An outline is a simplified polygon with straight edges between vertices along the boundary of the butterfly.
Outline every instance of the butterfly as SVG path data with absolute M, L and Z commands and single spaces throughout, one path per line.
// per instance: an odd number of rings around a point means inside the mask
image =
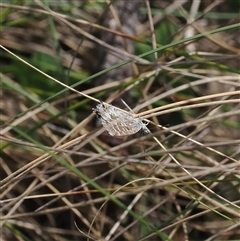
M 95 109 L 93 109 L 94 113 L 97 115 L 101 122 L 103 126 L 111 136 L 125 136 L 134 134 L 140 131 L 140 130 L 146 133 L 150 133 L 147 127 L 145 126 L 148 124 L 143 123 L 142 119 L 133 117 L 133 116 L 130 112 L 126 112 L 122 111 L 111 105 L 102 102 L 97 105 Z

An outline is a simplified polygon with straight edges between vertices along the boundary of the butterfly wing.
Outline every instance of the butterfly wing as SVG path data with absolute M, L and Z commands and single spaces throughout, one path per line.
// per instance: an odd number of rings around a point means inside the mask
M 100 119 L 102 124 L 109 134 L 113 136 L 125 136 L 134 134 L 141 130 L 141 129 L 145 127 L 145 126 L 140 118 L 135 118 L 129 113 L 127 113 L 118 109 L 113 106 L 104 104 L 105 103 L 101 103 L 96 106 L 96 109 L 94 111 Z

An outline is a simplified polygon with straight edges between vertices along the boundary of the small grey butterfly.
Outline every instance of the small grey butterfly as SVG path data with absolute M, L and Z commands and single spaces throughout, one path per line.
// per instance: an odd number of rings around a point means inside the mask
M 99 118 L 103 126 L 111 136 L 125 136 L 134 134 L 140 131 L 141 130 L 146 133 L 149 133 L 148 128 L 147 130 L 146 124 L 144 124 L 141 118 L 134 118 L 132 114 L 127 112 L 122 111 L 111 105 L 101 102 L 96 107 L 96 109 L 92 109 Z

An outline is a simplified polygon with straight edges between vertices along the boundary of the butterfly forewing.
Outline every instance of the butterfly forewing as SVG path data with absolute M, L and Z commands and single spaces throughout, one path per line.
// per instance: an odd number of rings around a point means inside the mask
M 124 136 L 131 135 L 136 133 L 142 129 L 146 130 L 146 126 L 145 126 L 140 118 L 135 118 L 130 114 L 132 113 L 127 113 L 118 109 L 111 105 L 106 104 L 102 102 L 102 103 L 98 104 L 94 110 L 94 111 L 100 119 L 102 124 L 109 134 L 113 136 Z

